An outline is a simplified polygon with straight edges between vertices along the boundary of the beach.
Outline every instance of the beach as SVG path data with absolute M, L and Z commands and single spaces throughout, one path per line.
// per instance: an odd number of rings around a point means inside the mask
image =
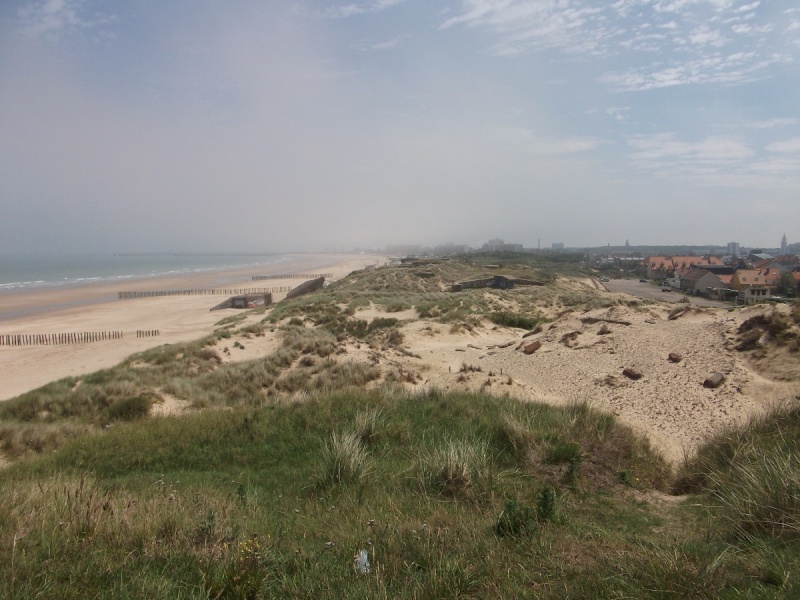
M 45 335 L 88 332 L 122 332 L 122 338 L 96 342 L 53 345 L 0 346 L 0 401 L 9 399 L 61 378 L 81 375 L 113 366 L 131 354 L 162 344 L 190 341 L 211 333 L 215 322 L 237 312 L 233 309 L 214 311 L 209 310 L 227 298 L 223 295 L 183 295 L 117 300 L 118 291 L 148 291 L 234 289 L 256 289 L 268 287 L 293 287 L 302 283 L 302 279 L 274 279 L 253 281 L 252 276 L 305 273 L 309 274 L 328 273 L 335 281 L 351 272 L 383 261 L 382 257 L 360 254 L 287 254 L 285 260 L 265 265 L 138 278 L 113 282 L 90 283 L 63 287 L 7 292 L 0 296 L 1 313 L 18 315 L 0 320 L 0 335 Z M 158 335 L 137 338 L 136 331 L 158 331 Z M 277 302 L 285 296 L 285 292 L 273 293 L 273 300 Z

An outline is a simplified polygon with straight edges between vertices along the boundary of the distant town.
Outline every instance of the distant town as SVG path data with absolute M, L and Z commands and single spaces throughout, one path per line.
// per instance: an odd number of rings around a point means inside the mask
M 387 245 L 383 251 L 390 256 L 399 258 L 420 257 L 447 257 L 476 253 L 501 254 L 541 254 L 545 255 L 570 254 L 608 277 L 636 276 L 662 287 L 663 291 L 679 291 L 685 294 L 738 304 L 746 304 L 800 297 L 800 242 L 788 244 L 785 234 L 778 247 L 744 247 L 735 241 L 723 246 L 632 246 L 627 242 L 622 246 L 586 248 L 567 247 L 562 243 L 554 243 L 548 248 L 527 248 L 518 243 L 508 243 L 501 239 L 492 239 L 475 249 L 467 245 L 450 243 L 432 247 L 417 245 Z

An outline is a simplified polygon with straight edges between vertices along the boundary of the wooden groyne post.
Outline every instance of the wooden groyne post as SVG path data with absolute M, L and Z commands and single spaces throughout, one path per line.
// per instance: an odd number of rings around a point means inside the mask
M 77 332 L 46 334 L 6 334 L 0 335 L 0 346 L 29 346 L 77 344 L 90 343 L 105 341 L 123 339 L 123 332 L 119 331 L 102 331 L 100 332 Z
M 323 278 L 328 279 L 332 278 L 332 274 L 305 274 L 295 273 L 293 274 L 258 275 L 252 276 L 252 281 L 282 279 L 316 279 Z
M 227 295 L 262 294 L 280 290 L 269 288 L 239 288 L 237 289 L 211 289 L 189 290 L 171 290 L 149 291 L 124 291 L 118 292 L 118 299 L 130 299 L 160 297 L 175 296 L 219 295 Z

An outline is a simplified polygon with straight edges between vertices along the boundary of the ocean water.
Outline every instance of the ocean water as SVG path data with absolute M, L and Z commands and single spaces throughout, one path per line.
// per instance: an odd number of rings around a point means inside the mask
M 5 292 L 43 289 L 92 283 L 112 282 L 163 275 L 187 274 L 231 268 L 276 264 L 288 260 L 287 256 L 280 254 L 252 255 L 138 254 L 89 254 L 83 255 L 0 256 L 0 294 Z

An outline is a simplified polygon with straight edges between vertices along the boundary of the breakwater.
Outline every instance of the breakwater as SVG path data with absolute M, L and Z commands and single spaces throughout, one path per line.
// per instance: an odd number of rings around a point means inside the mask
M 158 336 L 160 335 L 160 330 L 136 330 L 136 338 L 142 338 Z
M 118 292 L 118 299 L 131 299 L 156 297 L 177 296 L 216 295 L 229 295 L 262 294 L 281 291 L 288 291 L 291 287 L 274 287 L 272 288 L 250 288 L 228 289 L 176 290 L 146 291 L 136 291 Z
M 0 335 L 0 346 L 24 346 L 57 345 L 89 343 L 102 341 L 122 339 L 123 335 L 122 331 L 104 331 L 102 332 L 77 332 L 50 334 L 22 334 Z
M 332 278 L 332 274 L 300 274 L 296 273 L 294 274 L 286 274 L 264 275 L 258 275 L 252 276 L 252 281 L 282 279 L 314 279 L 323 278 L 328 279 Z

